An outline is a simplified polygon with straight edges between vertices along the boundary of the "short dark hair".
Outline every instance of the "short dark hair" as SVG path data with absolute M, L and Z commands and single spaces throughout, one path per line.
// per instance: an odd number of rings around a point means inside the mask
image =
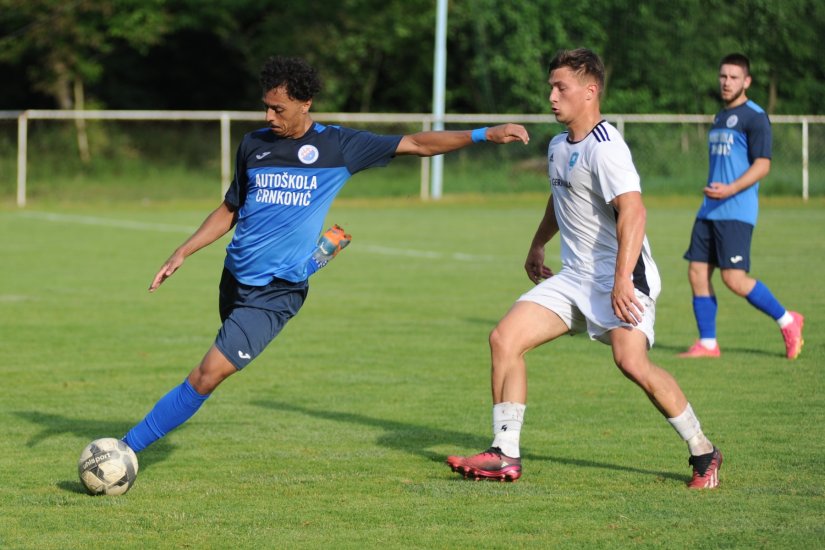
M 600 94 L 604 87 L 605 77 L 605 68 L 602 60 L 596 53 L 589 49 L 585 48 L 578 48 L 571 50 L 562 50 L 558 51 L 550 62 L 548 74 L 554 70 L 562 67 L 566 67 L 570 69 L 578 76 L 589 76 L 595 79 L 599 86 Z
M 321 81 L 318 72 L 302 58 L 292 57 L 275 56 L 269 58 L 264 64 L 261 70 L 260 79 L 263 95 L 273 89 L 284 86 L 289 97 L 301 101 L 307 101 L 313 98 L 321 89 Z
M 723 57 L 719 63 L 719 67 L 726 64 L 739 66 L 744 70 L 745 76 L 750 76 L 750 63 L 748 57 L 743 54 L 739 53 L 732 53 Z

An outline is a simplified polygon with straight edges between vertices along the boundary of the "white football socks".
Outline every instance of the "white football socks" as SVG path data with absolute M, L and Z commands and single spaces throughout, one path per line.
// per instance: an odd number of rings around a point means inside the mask
M 780 318 L 776 320 L 777 323 L 781 329 L 786 327 L 792 323 L 794 319 L 786 309 L 784 314 Z
M 700 423 L 693 410 L 690 404 L 688 403 L 685 410 L 677 417 L 667 419 L 681 437 L 686 441 L 691 455 L 697 456 L 713 452 L 713 445 L 703 433 L 701 429 Z
M 494 439 L 491 446 L 500 448 L 503 454 L 513 458 L 520 458 L 519 440 L 526 404 L 511 402 L 504 402 L 493 405 L 493 429 Z

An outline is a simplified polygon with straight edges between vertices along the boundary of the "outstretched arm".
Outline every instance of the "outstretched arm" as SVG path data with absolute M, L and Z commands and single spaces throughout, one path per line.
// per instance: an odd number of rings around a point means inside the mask
M 156 274 L 148 290 L 152 293 L 182 265 L 185 259 L 195 252 L 217 240 L 228 232 L 233 226 L 235 222 L 235 211 L 224 201 L 223 203 L 210 214 L 192 236 L 187 239 L 182 245 L 177 248 Z
M 525 262 L 525 269 L 531 281 L 537 284 L 543 280 L 553 276 L 552 270 L 545 265 L 545 246 L 558 231 L 558 225 L 554 209 L 552 194 L 549 198 L 545 213 L 534 236 L 529 249 L 527 258 Z
M 424 157 L 447 153 L 473 144 L 473 130 L 463 130 L 461 131 L 437 131 L 421 132 L 403 136 L 396 150 L 396 155 L 415 155 Z M 525 144 L 529 143 L 529 135 L 523 126 L 510 123 L 487 128 L 483 135 L 484 139 L 479 141 L 488 141 L 501 144 L 519 141 Z

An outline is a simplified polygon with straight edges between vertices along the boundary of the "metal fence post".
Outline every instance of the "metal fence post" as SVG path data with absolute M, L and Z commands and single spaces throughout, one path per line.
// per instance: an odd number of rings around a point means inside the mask
M 809 127 L 807 118 L 802 118 L 802 182 L 803 188 L 802 192 L 803 200 L 807 201 L 809 197 Z
M 231 160 L 230 151 L 230 117 L 228 112 L 222 112 L 220 116 L 221 152 L 221 199 L 225 196 L 227 190 L 230 184 Z
M 420 162 L 420 198 L 427 201 L 430 197 L 430 186 L 429 188 L 430 175 L 431 157 L 421 157 Z M 431 130 L 431 120 L 425 116 L 422 123 L 422 131 L 426 132 Z
M 17 167 L 17 207 L 23 207 L 26 205 L 26 191 L 27 169 L 27 131 L 28 111 L 23 111 L 18 117 L 18 144 Z

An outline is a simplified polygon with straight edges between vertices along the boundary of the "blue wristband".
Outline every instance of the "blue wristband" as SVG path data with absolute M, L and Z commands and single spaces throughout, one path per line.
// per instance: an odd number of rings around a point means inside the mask
M 488 128 L 487 127 L 483 127 L 472 130 L 471 139 L 472 137 L 472 142 L 476 143 L 481 142 L 487 142 L 486 132 Z

